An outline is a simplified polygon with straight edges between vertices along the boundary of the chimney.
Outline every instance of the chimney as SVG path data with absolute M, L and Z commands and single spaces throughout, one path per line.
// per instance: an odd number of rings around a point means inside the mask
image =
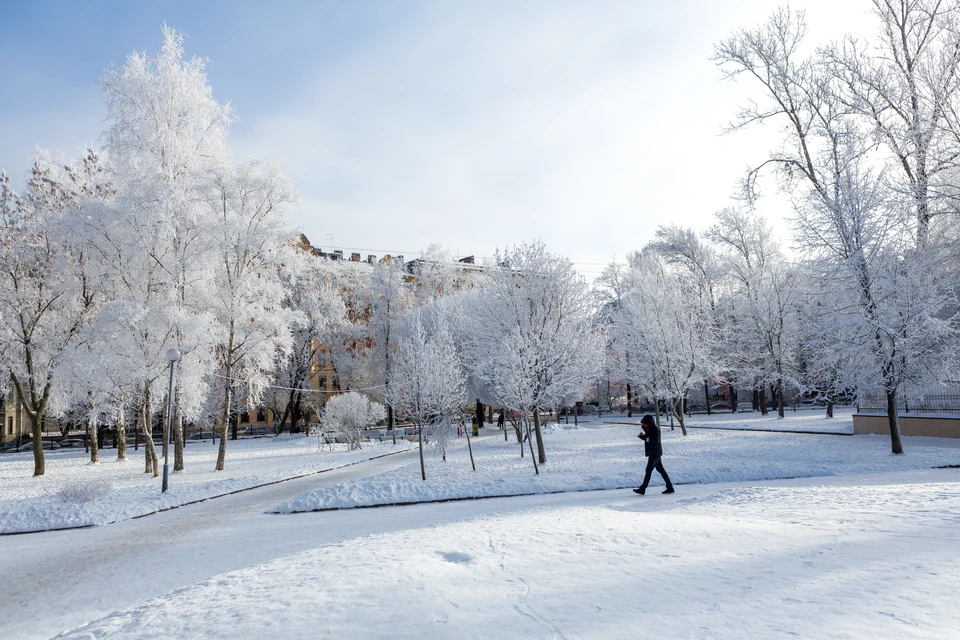
M 376 255 L 370 253 L 367 257 L 367 263 L 372 264 L 376 263 Z
M 361 259 L 361 254 L 356 252 L 352 252 L 351 255 L 350 260 L 354 262 L 359 262 Z
M 404 261 L 404 256 L 402 255 L 397 255 L 396 258 L 397 261 L 401 263 L 405 262 Z
M 342 250 L 334 250 L 334 260 L 343 260 L 344 255 Z

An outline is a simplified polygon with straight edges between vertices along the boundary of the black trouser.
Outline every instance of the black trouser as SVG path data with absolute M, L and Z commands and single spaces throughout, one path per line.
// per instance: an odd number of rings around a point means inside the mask
M 641 488 L 645 490 L 649 483 L 654 468 L 657 470 L 664 480 L 667 488 L 672 488 L 672 484 L 667 473 L 662 464 L 660 456 L 652 456 L 648 458 L 643 481 Z

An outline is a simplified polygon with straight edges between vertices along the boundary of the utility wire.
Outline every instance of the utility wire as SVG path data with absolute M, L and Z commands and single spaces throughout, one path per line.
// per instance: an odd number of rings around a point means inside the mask
M 334 390 L 328 391 L 320 389 L 310 388 L 300 388 L 286 387 L 281 385 L 267 384 L 264 387 L 289 391 L 321 393 L 346 393 L 350 391 L 367 391 L 387 387 L 383 384 L 364 388 L 357 388 L 345 390 Z M 215 377 L 236 383 L 247 384 L 254 384 L 249 381 L 235 378 L 229 378 L 225 376 L 217 374 L 211 374 Z

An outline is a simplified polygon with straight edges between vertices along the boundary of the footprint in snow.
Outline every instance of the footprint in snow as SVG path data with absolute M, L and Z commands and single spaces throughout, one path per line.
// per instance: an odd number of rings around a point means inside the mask
M 445 561 L 458 564 L 468 564 L 472 561 L 472 557 L 467 554 L 459 552 L 448 552 L 439 554 Z

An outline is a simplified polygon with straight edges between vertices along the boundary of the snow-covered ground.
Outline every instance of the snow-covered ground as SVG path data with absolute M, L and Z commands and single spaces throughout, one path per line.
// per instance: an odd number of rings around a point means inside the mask
M 355 537 L 195 583 L 65 634 L 71 638 L 220 638 L 224 637 L 345 638 L 778 638 L 955 638 L 960 620 L 954 600 L 960 585 L 960 471 L 942 470 L 825 479 L 689 486 L 674 496 L 637 496 L 629 491 L 579 493 L 473 502 L 451 519 L 442 512 L 452 505 L 431 505 L 437 518 L 426 519 L 428 505 L 382 509 L 382 520 L 395 523 L 391 532 Z M 306 526 L 318 526 L 327 514 L 285 516 Z
M 495 430 L 473 441 L 478 471 L 471 471 L 463 438 L 449 451 L 446 464 L 430 453 L 425 484 L 413 451 L 142 518 L 85 530 L 0 537 L 0 594 L 5 595 L 0 638 L 50 637 L 59 631 L 76 638 L 362 637 L 367 638 L 622 638 L 655 637 L 955 638 L 960 619 L 953 597 L 960 586 L 960 470 L 930 468 L 960 464 L 960 441 L 906 437 L 906 456 L 891 456 L 888 437 L 723 431 L 724 415 L 694 417 L 690 436 L 664 430 L 665 465 L 678 486 L 677 494 L 638 496 L 628 489 L 638 483 L 643 461 L 637 428 L 620 416 L 545 429 L 547 462 L 536 477 L 530 457 Z M 233 449 L 236 479 L 249 483 L 345 463 L 351 454 L 302 450 L 281 439 L 241 443 Z M 521 493 L 526 496 L 277 515 L 268 512 Z M 797 413 L 787 431 L 845 430 L 849 413 L 828 421 L 819 412 Z M 15 501 L 6 478 L 32 485 L 5 467 L 28 463 L 0 455 L 0 505 Z M 65 481 L 83 478 L 94 467 L 64 463 L 47 469 Z M 197 463 L 195 496 L 210 480 L 203 465 Z M 363 449 L 365 458 L 392 445 Z M 193 471 L 173 480 L 189 486 Z M 754 429 L 773 419 L 753 416 Z M 141 470 L 141 461 L 114 466 Z
M 316 437 L 286 435 L 276 438 L 241 439 L 227 442 L 227 461 L 223 472 L 214 471 L 217 449 L 210 441 L 192 442 L 185 447 L 185 471 L 169 474 L 167 492 L 161 494 L 161 479 L 144 473 L 144 447 L 136 451 L 129 446 L 127 461 L 119 462 L 113 449 L 101 450 L 99 464 L 90 464 L 88 455 L 77 449 L 46 451 L 45 476 L 33 477 L 33 457 L 30 451 L 0 455 L 0 533 L 33 531 L 57 528 L 105 524 L 284 479 L 334 468 L 410 447 L 406 441 L 396 447 L 391 444 L 372 444 L 354 452 L 347 452 L 344 444 L 334 451 L 319 451 Z M 103 495 L 91 502 L 64 494 L 64 490 L 79 489 L 81 494 L 100 491 Z M 171 449 L 169 467 L 173 468 L 173 453 Z
M 419 469 L 401 468 L 373 478 L 326 487 L 278 505 L 277 512 L 291 512 L 424 501 L 632 487 L 641 483 L 643 467 L 642 442 L 635 437 L 640 427 L 624 425 L 622 415 L 582 422 L 578 425 L 550 423 L 543 431 L 548 462 L 535 474 L 528 448 L 522 459 L 515 438 L 507 442 L 493 435 L 478 440 L 473 448 L 477 471 L 473 472 L 465 446 L 448 453 L 446 464 L 433 455 L 426 458 L 428 483 L 420 480 Z M 678 429 L 663 428 L 664 465 L 674 483 L 685 484 L 892 472 L 960 463 L 960 449 L 919 443 L 910 447 L 906 456 L 892 456 L 888 440 L 878 436 L 844 437 L 833 435 L 799 435 L 761 431 L 777 427 L 790 431 L 852 431 L 852 413 L 848 412 L 829 420 L 819 412 L 801 412 L 784 420 L 752 414 L 702 416 L 692 419 L 690 433 L 685 438 Z M 655 471 L 651 486 L 663 486 Z

